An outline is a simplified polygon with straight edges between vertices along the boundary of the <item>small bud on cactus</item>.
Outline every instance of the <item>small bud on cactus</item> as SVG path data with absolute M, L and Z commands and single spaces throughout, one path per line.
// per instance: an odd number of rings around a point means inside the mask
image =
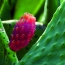
M 36 28 L 35 21 L 36 23 L 36 18 L 32 15 L 28 13 L 25 13 L 16 24 L 11 35 L 9 46 L 13 51 L 17 51 L 23 48 L 28 45 L 28 44 L 34 35 L 34 33 Z

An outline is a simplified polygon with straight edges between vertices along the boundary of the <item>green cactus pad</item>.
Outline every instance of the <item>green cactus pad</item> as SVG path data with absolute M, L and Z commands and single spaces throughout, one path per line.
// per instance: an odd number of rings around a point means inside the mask
M 0 48 L 1 53 L 0 51 L 1 55 L 2 53 L 1 58 L 3 58 L 3 61 L 0 63 L 4 62 L 4 63 L 0 65 L 12 65 L 18 63 L 18 60 L 16 56 L 16 53 L 10 49 L 8 45 L 9 41 L 9 40 L 3 26 L 1 20 L 0 22 L 0 46 L 1 50 Z
M 1 64 L 5 65 L 5 61 L 4 56 L 5 58 L 4 53 L 4 47 L 2 45 L 1 36 L 0 38 L 0 65 L 3 65 Z M 2 24 L 0 23 L 0 36 L 1 34 L 2 29 L 1 28 Z M 1 22 L 1 19 L 0 21 Z
M 52 19 L 48 25 L 46 29 L 42 35 L 38 40 L 32 47 L 29 51 L 21 60 L 18 65 L 65 65 L 65 0 L 58 8 L 54 14 Z

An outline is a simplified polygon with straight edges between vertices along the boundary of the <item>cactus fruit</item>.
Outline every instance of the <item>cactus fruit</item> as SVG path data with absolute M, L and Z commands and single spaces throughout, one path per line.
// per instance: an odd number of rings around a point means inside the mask
M 9 46 L 13 51 L 17 51 L 23 48 L 28 45 L 28 44 L 32 38 L 34 34 L 36 28 L 35 21 L 36 23 L 36 18 L 32 15 L 28 13 L 25 13 L 16 24 L 13 30 L 13 34 L 12 32 L 10 41 Z
M 38 39 L 42 34 L 44 31 L 46 27 L 41 23 L 39 22 L 35 22 L 36 28 L 36 30 L 34 36 L 30 42 L 26 47 L 22 49 L 17 52 L 16 53 L 19 61 L 28 51 L 29 51 L 32 46 Z M 5 21 L 2 21 L 4 27 L 9 38 L 10 40 L 10 36 L 15 25 L 18 20 L 9 20 Z M 9 30 L 9 31 L 8 32 L 8 30 Z M 22 52 L 23 52 L 23 53 L 22 54 Z
M 27 54 L 22 58 L 18 65 L 65 65 L 65 0 L 63 2 L 58 8 L 54 14 L 53 17 L 49 23 L 47 27 L 42 35 L 38 40 L 31 48 Z

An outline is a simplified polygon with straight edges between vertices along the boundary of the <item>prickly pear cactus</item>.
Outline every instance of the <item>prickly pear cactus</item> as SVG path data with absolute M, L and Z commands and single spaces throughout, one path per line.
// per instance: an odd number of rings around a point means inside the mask
M 18 65 L 64 65 L 65 63 L 65 0 L 60 6 L 59 8 L 58 6 L 58 8 L 54 14 L 53 18 L 51 20 L 46 29 L 39 39 L 38 40 L 32 47 L 29 51 L 21 60 Z
M 47 29 L 43 28 L 44 27 L 43 23 L 42 26 L 40 23 L 40 27 L 36 22 L 36 32 L 33 39 L 31 40 L 30 45 L 24 48 L 24 50 L 19 50 L 21 51 L 17 52 L 18 50 L 17 51 L 13 50 L 15 46 L 17 44 L 16 42 L 14 46 L 13 43 L 11 44 L 13 45 L 12 50 L 9 45 L 9 44 L 11 40 L 9 42 L 9 38 L 12 32 L 13 28 L 16 28 L 13 26 L 17 23 L 16 22 L 15 20 L 14 22 L 16 23 L 14 23 L 10 21 L 10 22 L 5 21 L 7 22 L 5 25 L 0 19 L 0 65 L 65 65 L 65 39 L 64 41 L 65 37 L 65 0 L 63 0 L 63 4 L 62 2 L 61 4 L 57 9 L 53 16 L 51 20 L 48 24 L 46 28 Z M 4 10 L 4 6 L 5 7 L 4 5 L 3 9 L 2 9 L 0 13 L 1 13 L 2 15 L 3 14 L 2 12 L 7 10 Z M 55 0 L 53 1 L 58 4 L 58 1 L 60 2 L 60 0 L 58 0 L 56 2 L 55 1 Z M 28 19 L 28 18 L 26 15 L 24 18 Z M 4 2 L 9 2 L 6 0 L 4 0 Z M 50 15 L 46 15 L 49 17 L 50 17 Z M 3 17 L 3 20 L 7 18 L 5 18 Z M 19 32 L 20 32 L 20 28 L 19 27 Z M 20 38 L 20 37 L 16 40 L 16 41 Z M 25 28 L 27 29 L 26 25 Z M 18 25 L 16 26 L 20 27 Z M 23 43 L 22 47 L 24 45 Z M 15 33 L 17 32 L 16 30 Z M 28 40 L 27 37 L 26 39 Z M 6 14 L 3 15 L 4 16 Z M 3 27 L 3 23 L 4 25 Z M 12 23 L 13 25 L 11 25 Z M 45 31 L 43 30 L 45 29 Z M 26 31 L 25 29 L 24 31 Z M 14 38 L 16 39 L 16 37 Z M 37 40 L 38 38 L 38 42 Z M 29 23 L 30 25 L 30 22 Z M 33 29 L 32 30 L 33 32 Z

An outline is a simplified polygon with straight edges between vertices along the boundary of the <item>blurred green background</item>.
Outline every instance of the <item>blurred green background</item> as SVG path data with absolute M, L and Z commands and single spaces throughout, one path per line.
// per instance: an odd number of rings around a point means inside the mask
M 47 26 L 47 24 L 51 19 L 53 15 L 57 8 L 63 0 L 0 0 L 0 16 L 2 21 L 6 20 L 17 19 L 17 20 L 26 12 L 27 12 L 34 15 L 36 18 L 38 22 L 44 22 L 44 24 L 46 24 Z
M 28 12 L 32 14 L 37 17 L 37 20 L 43 11 L 44 9 L 44 0 L 0 0 L 0 10 L 1 20 L 5 20 L 14 19 L 18 19 L 26 12 Z

